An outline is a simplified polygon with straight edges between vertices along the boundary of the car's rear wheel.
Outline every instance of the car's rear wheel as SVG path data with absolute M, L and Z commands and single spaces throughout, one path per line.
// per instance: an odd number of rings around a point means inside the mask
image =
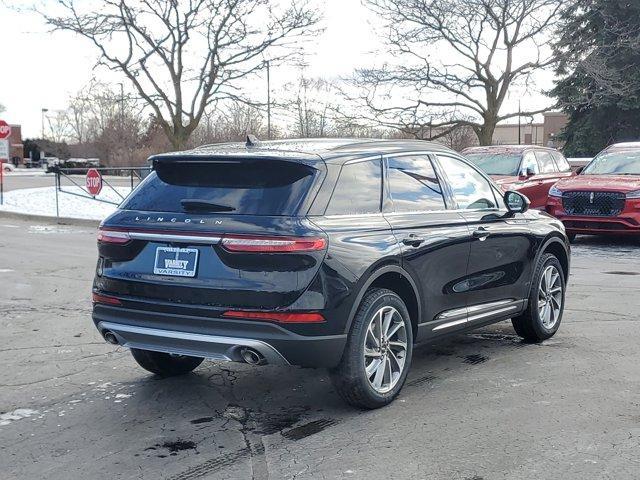
M 150 372 L 163 377 L 167 377 L 181 375 L 191 372 L 203 362 L 203 358 L 157 352 L 132 348 L 131 351 L 133 357 L 140 366 Z
M 367 291 L 357 311 L 340 364 L 330 372 L 332 381 L 338 392 L 346 402 L 356 407 L 369 409 L 378 408 L 388 404 L 397 396 L 405 382 L 412 356 L 413 336 L 411 323 L 408 311 L 402 299 L 391 290 L 375 288 Z
M 539 261 L 536 269 L 528 302 L 527 310 L 521 315 L 512 319 L 512 323 L 517 334 L 529 342 L 540 342 L 553 336 L 559 328 L 563 315 L 565 295 L 565 280 L 561 264 L 553 254 L 544 254 Z

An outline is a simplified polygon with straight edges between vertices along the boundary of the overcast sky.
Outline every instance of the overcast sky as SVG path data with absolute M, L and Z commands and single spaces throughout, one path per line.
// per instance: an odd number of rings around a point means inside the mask
M 9 4 L 18 5 L 22 2 L 14 0 L 0 0 L 0 41 L 3 46 L 0 73 L 0 101 L 7 109 L 1 116 L 10 123 L 23 125 L 23 138 L 40 136 L 41 126 L 41 108 L 47 108 L 52 111 L 65 108 L 68 97 L 87 84 L 93 77 L 102 78 L 109 82 L 118 82 L 119 78 L 102 69 L 96 70 L 91 69 L 97 58 L 95 49 L 85 40 L 67 33 L 50 33 L 38 15 L 28 12 L 18 12 L 9 8 Z M 373 58 L 369 52 L 379 52 L 374 56 L 378 60 L 385 58 L 384 48 L 374 32 L 376 20 L 359 0 L 324 0 L 324 33 L 312 43 L 307 61 L 309 65 L 306 75 L 313 77 L 335 78 L 349 75 L 356 66 L 366 65 Z M 518 98 L 522 97 L 522 108 L 534 109 L 546 106 L 550 101 L 537 93 L 526 94 L 514 90 L 504 110 L 516 108 Z M 296 71 L 284 70 L 272 72 L 273 89 L 277 90 L 279 85 L 295 80 Z M 544 90 L 551 86 L 553 77 L 551 73 L 538 75 L 537 89 Z

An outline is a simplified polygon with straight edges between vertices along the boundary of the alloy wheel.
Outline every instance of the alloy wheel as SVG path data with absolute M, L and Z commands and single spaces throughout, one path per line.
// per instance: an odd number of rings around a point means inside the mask
M 538 307 L 539 317 L 544 327 L 549 330 L 553 329 L 559 320 L 562 307 L 563 295 L 562 280 L 559 272 L 554 265 L 548 265 L 545 269 L 541 277 L 538 292 Z
M 383 394 L 392 390 L 398 382 L 401 377 L 405 367 L 407 351 L 407 333 L 403 317 L 393 306 L 383 306 L 371 317 L 364 340 L 364 365 L 367 379 L 376 392 Z

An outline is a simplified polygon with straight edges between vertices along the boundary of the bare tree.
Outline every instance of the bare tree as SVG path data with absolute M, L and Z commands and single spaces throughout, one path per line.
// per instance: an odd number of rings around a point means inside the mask
M 462 125 L 454 128 L 446 128 L 446 133 L 438 139 L 439 142 L 454 150 L 459 152 L 466 148 L 477 144 L 477 139 L 472 128 L 466 125 Z
M 316 137 L 323 137 L 327 135 L 329 128 L 328 112 L 329 112 L 328 86 L 325 81 L 309 79 L 301 76 L 298 83 L 297 93 L 293 103 L 296 113 L 296 120 L 294 128 L 296 135 L 303 138 Z
M 70 131 L 67 119 L 67 112 L 63 110 L 57 110 L 52 112 L 48 112 L 45 118 L 47 127 L 45 137 L 53 143 L 63 143 L 68 139 Z
M 215 115 L 207 113 L 203 116 L 203 120 L 192 136 L 190 143 L 194 145 L 233 141 L 241 141 L 246 139 L 247 134 L 252 134 L 260 138 L 267 138 L 267 130 L 262 113 L 258 108 L 239 101 L 233 101 L 218 109 Z
M 269 53 L 272 64 L 276 64 L 294 54 L 301 39 L 317 31 L 318 15 L 304 0 L 292 0 L 282 8 L 267 0 L 102 0 L 92 3 L 75 0 L 58 0 L 59 13 L 43 12 L 44 18 L 54 29 L 74 32 L 90 40 L 100 53 L 99 63 L 123 74 L 150 108 L 174 148 L 182 148 L 200 122 L 206 110 L 210 110 L 219 99 L 226 98 L 240 98 L 242 81 L 263 68 L 265 54 Z
M 533 73 L 552 64 L 555 60 L 552 50 L 543 46 L 556 21 L 562 0 L 364 0 L 367 5 L 385 20 L 385 37 L 398 64 L 359 70 L 351 84 L 362 92 L 352 97 L 364 103 L 369 110 L 371 119 L 381 125 L 395 128 L 422 139 L 430 131 L 441 137 L 450 130 L 463 126 L 471 127 L 482 145 L 490 144 L 497 123 L 517 116 L 518 112 L 502 113 L 502 107 L 510 88 L 515 84 L 525 84 Z M 543 110 L 520 113 L 528 116 Z

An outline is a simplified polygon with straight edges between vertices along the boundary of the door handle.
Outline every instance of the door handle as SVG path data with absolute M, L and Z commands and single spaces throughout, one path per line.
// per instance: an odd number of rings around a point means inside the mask
M 484 227 L 479 227 L 479 228 L 473 231 L 473 237 L 479 239 L 480 241 L 484 241 L 491 233 L 489 230 Z
M 410 246 L 417 247 L 423 243 L 424 242 L 424 238 L 422 238 L 414 234 L 410 234 L 409 236 L 402 239 L 402 243 L 405 245 Z

